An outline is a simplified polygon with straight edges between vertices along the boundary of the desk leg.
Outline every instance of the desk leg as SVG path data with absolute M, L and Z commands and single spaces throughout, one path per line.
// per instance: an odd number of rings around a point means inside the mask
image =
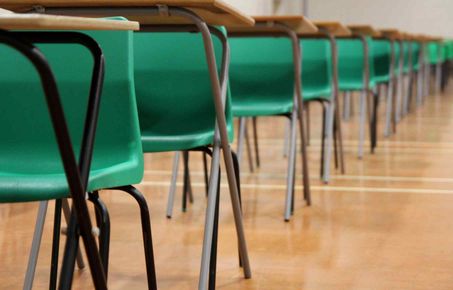
M 245 278 L 251 278 L 251 272 L 247 250 L 245 235 L 242 220 L 242 215 L 238 192 L 238 187 L 235 175 L 234 166 L 231 150 L 229 143 L 224 105 L 225 100 L 222 96 L 226 97 L 228 72 L 229 66 L 229 47 L 226 38 L 220 33 L 217 34 L 223 44 L 222 73 L 222 84 L 220 84 L 217 68 L 215 54 L 210 31 L 206 23 L 190 11 L 180 8 L 170 8 L 168 13 L 190 19 L 197 27 L 200 31 L 202 35 L 208 67 L 210 75 L 217 120 L 214 141 L 213 152 L 214 150 L 213 162 L 214 164 L 215 151 L 222 148 L 227 174 L 236 228 L 240 246 L 241 259 L 243 266 Z M 209 270 L 209 258 L 211 254 L 212 236 L 214 225 L 215 203 L 209 201 L 209 197 L 214 195 L 209 194 L 208 199 L 208 205 L 206 221 L 200 274 L 199 289 L 206 289 L 207 285 Z M 211 166 L 211 174 L 215 174 L 217 166 Z M 215 178 L 211 177 L 212 182 Z M 213 183 L 209 185 L 212 187 Z

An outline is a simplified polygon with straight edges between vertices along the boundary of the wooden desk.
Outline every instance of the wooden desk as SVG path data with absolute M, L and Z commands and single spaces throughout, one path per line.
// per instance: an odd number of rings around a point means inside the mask
M 244 27 L 246 26 L 239 27 L 235 25 L 228 26 L 228 31 L 235 34 L 245 34 L 276 33 L 281 33 L 283 30 L 274 24 L 278 23 L 286 26 L 292 30 L 299 35 L 304 34 L 312 34 L 318 32 L 318 28 L 308 19 L 303 16 L 280 16 L 272 15 L 270 16 L 254 16 L 255 26 L 249 27 Z
M 366 36 L 377 37 L 381 36 L 380 32 L 374 29 L 372 26 L 368 25 L 348 25 L 348 28 L 351 30 L 353 35 L 359 35 Z
M 214 25 L 238 25 L 253 26 L 254 19 L 222 0 L 2 0 L 0 4 L 3 8 L 10 9 L 19 12 L 23 12 L 31 10 L 35 6 L 41 6 L 45 8 L 97 8 L 102 7 L 106 8 L 137 7 L 154 7 L 158 5 L 163 5 L 186 8 L 192 11 L 209 24 Z M 143 24 L 193 24 L 186 19 L 178 17 L 158 16 L 148 17 L 145 10 L 142 15 L 120 15 L 132 20 L 136 20 Z M 106 16 L 94 13 L 89 16 Z M 88 16 L 85 12 L 83 16 Z
M 340 22 L 330 21 L 313 21 L 313 23 L 320 31 L 324 31 L 335 37 L 345 37 L 350 36 L 352 35 L 352 31 L 347 27 L 341 23 Z
M 87 30 L 139 30 L 139 22 L 99 19 L 78 17 L 60 16 L 37 14 L 29 14 L 7 13 L 2 12 L 0 15 L 0 29 L 9 30 Z
M 381 35 L 381 37 L 386 38 L 392 40 L 399 40 L 403 38 L 403 36 L 401 32 L 399 30 L 391 28 L 392 29 L 380 29 L 379 31 Z

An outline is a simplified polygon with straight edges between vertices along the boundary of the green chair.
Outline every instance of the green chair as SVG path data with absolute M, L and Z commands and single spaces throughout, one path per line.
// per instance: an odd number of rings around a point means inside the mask
M 45 100 L 39 77 L 30 62 L 16 51 L 8 47 L 0 46 L 0 67 L 13 69 L 0 69 L 0 83 L 2 87 L 0 127 L 2 138 L 0 145 L 0 203 L 41 201 L 26 281 L 24 288 L 31 288 L 48 200 L 59 200 L 71 197 Z M 87 189 L 90 194 L 90 199 L 97 199 L 98 191 L 104 189 L 114 189 L 127 192 L 136 199 L 140 207 L 149 289 L 156 289 L 150 222 L 147 204 L 140 192 L 130 185 L 141 182 L 143 175 L 143 159 L 134 88 L 132 65 L 132 32 L 94 32 L 89 34 L 101 45 L 105 58 L 105 79 L 103 88 L 93 153 Z M 38 46 L 47 58 L 55 75 L 72 143 L 76 157 L 80 153 L 93 64 L 92 58 L 88 50 L 79 45 L 67 44 L 43 44 Z M 106 274 L 108 263 L 108 229 L 106 224 L 100 223 L 101 233 L 100 250 Z M 56 223 L 54 233 L 54 242 L 58 241 L 59 223 Z M 56 271 L 58 262 L 52 254 L 52 271 Z M 59 207 L 61 203 L 57 202 L 56 218 L 61 215 Z M 58 253 L 58 243 L 54 243 L 53 253 Z
M 199 34 L 183 33 L 151 32 L 139 32 L 134 34 L 135 72 L 136 90 L 143 148 L 144 153 L 149 153 L 179 151 L 203 151 L 213 156 L 209 184 L 208 207 L 207 212 L 215 211 L 215 216 L 206 215 L 206 224 L 214 225 L 214 232 L 210 234 L 206 225 L 205 230 L 199 287 L 204 287 L 207 283 L 207 277 L 206 266 L 211 265 L 209 283 L 215 287 L 215 271 L 217 244 L 217 230 L 219 207 L 220 172 L 219 159 L 219 144 L 215 140 L 216 116 L 209 76 L 202 39 Z M 225 110 L 229 140 L 233 139 L 233 126 L 229 91 L 227 90 Z M 217 61 L 219 68 L 222 58 L 222 42 L 218 34 L 213 40 Z M 220 35 L 225 38 L 225 29 L 221 28 Z M 169 206 L 173 204 L 173 199 L 169 196 Z M 237 167 L 234 171 L 239 174 Z M 241 253 L 242 257 L 248 254 Z
M 443 55 L 442 49 L 442 45 L 437 41 L 432 41 L 428 43 L 428 57 L 430 68 L 429 79 L 428 83 L 431 84 L 431 77 L 434 72 L 434 87 L 436 92 L 440 92 L 441 82 L 441 66 Z
M 394 76 L 394 72 L 390 71 L 395 64 L 395 55 L 392 55 L 392 51 L 394 54 L 395 41 L 388 39 L 382 38 L 377 39 L 373 39 L 372 43 L 372 47 L 374 58 L 373 58 L 375 74 L 375 81 L 377 86 L 385 87 L 387 92 L 385 130 L 384 134 L 386 137 L 390 135 L 391 131 L 391 121 L 393 98 L 394 82 L 395 84 Z M 377 119 L 377 107 L 374 109 L 376 110 L 375 114 Z
M 371 38 L 365 37 L 368 49 L 368 58 L 365 60 L 365 51 L 364 44 L 361 39 L 351 38 L 340 39 L 337 41 L 338 51 L 339 86 L 340 91 L 347 93 L 357 91 L 361 92 L 359 111 L 359 135 L 358 156 L 360 160 L 363 156 L 363 148 L 365 137 L 365 128 L 367 121 L 366 119 L 367 99 L 368 94 L 373 91 L 376 85 L 374 71 L 373 50 Z
M 332 48 L 329 40 L 325 39 L 303 39 L 300 41 L 303 52 L 302 63 L 302 80 L 303 96 L 304 102 L 308 103 L 313 101 L 320 102 L 323 108 L 323 119 L 321 140 L 322 140 L 321 149 L 321 177 L 324 183 L 328 183 L 330 178 L 330 170 L 332 147 L 332 139 L 335 138 L 334 133 L 334 120 L 336 107 L 333 88 L 332 61 Z
M 286 38 L 265 37 L 253 38 L 245 38 L 239 37 L 230 39 L 231 53 L 230 80 L 232 95 L 232 108 L 234 116 L 240 119 L 238 143 L 240 145 L 244 136 L 245 119 L 250 117 L 283 116 L 290 119 L 289 149 L 290 155 L 288 159 L 287 184 L 284 217 L 285 221 L 289 221 L 292 211 L 292 203 L 294 192 L 295 166 L 297 115 L 294 96 L 294 67 L 291 41 Z M 241 153 L 242 148 L 236 150 Z

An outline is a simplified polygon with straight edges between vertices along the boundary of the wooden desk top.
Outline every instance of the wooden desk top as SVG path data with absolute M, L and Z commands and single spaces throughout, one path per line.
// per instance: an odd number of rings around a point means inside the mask
M 380 29 L 379 32 L 380 32 L 382 37 L 387 38 L 393 40 L 399 40 L 404 38 L 404 34 L 400 31 L 397 29 L 390 28 L 388 29 Z
M 266 33 L 281 32 L 281 29 L 274 27 L 273 23 L 279 23 L 283 24 L 287 26 L 299 35 L 308 34 L 312 34 L 318 32 L 318 28 L 308 19 L 302 16 L 283 16 L 272 15 L 268 16 L 254 16 L 255 23 L 262 25 L 251 27 L 238 27 L 233 25 L 228 27 L 228 31 L 234 33 L 246 33 L 255 34 Z
M 348 28 L 352 31 L 353 35 L 362 35 L 374 37 L 378 37 L 380 36 L 380 32 L 376 30 L 370 25 L 348 25 Z
M 139 22 L 113 20 L 76 17 L 35 14 L 25 14 L 9 13 L 2 9 L 0 12 L 0 29 L 11 30 L 39 30 L 43 29 L 60 30 L 139 30 Z
M 313 24 L 318 27 L 319 30 L 324 30 L 331 34 L 331 35 L 339 37 L 344 37 L 352 35 L 352 33 L 350 29 L 341 23 L 340 22 L 330 21 L 313 21 Z
M 236 25 L 253 26 L 254 19 L 240 11 L 223 0 L 0 0 L 0 6 L 9 9 L 20 12 L 26 11 L 37 5 L 50 8 L 92 7 L 149 7 L 159 5 L 163 5 L 183 7 L 191 10 L 201 17 L 205 21 L 209 24 L 214 25 Z M 177 17 L 155 16 L 152 17 L 120 15 L 129 19 L 138 21 L 143 24 L 186 24 L 190 23 L 186 19 Z M 102 16 L 100 15 L 89 15 L 92 16 Z

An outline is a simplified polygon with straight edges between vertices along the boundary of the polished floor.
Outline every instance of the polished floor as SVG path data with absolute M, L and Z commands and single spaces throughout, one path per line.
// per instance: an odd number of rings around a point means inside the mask
M 347 289 L 370 290 L 393 289 L 453 289 L 453 174 L 453 89 L 444 95 L 429 97 L 423 107 L 416 109 L 399 123 L 397 135 L 384 139 L 381 113 L 378 148 L 373 156 L 367 150 L 363 160 L 357 160 L 357 115 L 344 124 L 346 175 L 341 175 L 334 170 L 331 183 L 326 186 L 319 181 L 319 128 L 321 124 L 318 105 L 311 104 L 311 143 L 309 150 L 313 205 L 308 208 L 302 200 L 301 175 L 297 175 L 295 214 L 289 224 L 283 221 L 286 163 L 282 155 L 285 118 L 259 119 L 261 167 L 251 174 L 245 158 L 242 164 L 244 219 L 253 273 L 253 279 L 244 280 L 238 266 L 237 247 L 231 208 L 225 177 L 222 181 L 218 271 L 218 289 L 263 289 L 276 290 L 291 289 L 336 290 Z M 194 152 L 191 156 L 191 174 L 195 200 L 185 213 L 181 212 L 181 182 L 179 184 L 173 219 L 168 220 L 165 215 L 168 188 L 171 172 L 172 154 L 146 155 L 146 169 L 144 181 L 138 187 L 145 194 L 152 212 L 152 223 L 159 289 L 196 289 L 198 277 L 206 200 L 204 194 L 201 155 Z M 104 192 L 101 196 L 108 206 L 112 221 L 111 258 L 109 285 L 111 289 L 147 289 L 138 210 L 131 198 L 117 192 Z M 0 205 L 0 289 L 21 289 L 38 204 L 16 204 L 12 205 Z M 53 205 L 49 209 L 35 282 L 35 290 L 48 288 Z M 85 270 L 76 270 L 73 289 L 92 289 L 89 271 Z

